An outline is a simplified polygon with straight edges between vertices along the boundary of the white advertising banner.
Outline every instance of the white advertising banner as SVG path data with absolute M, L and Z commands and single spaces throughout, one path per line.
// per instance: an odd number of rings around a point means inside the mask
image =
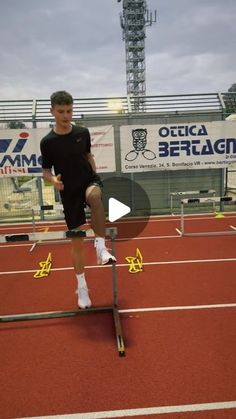
M 41 139 L 49 132 L 49 128 L 38 128 L 36 129 L 12 129 L 0 130 L 0 176 L 12 177 L 19 176 L 42 176 L 40 144 Z M 114 130 L 112 126 L 93 127 L 89 129 L 91 137 L 91 152 L 94 156 L 96 163 L 98 172 L 112 172 L 116 171 L 114 144 Z
M 113 126 L 100 126 L 102 127 L 89 128 L 90 133 L 91 137 L 91 152 L 94 156 L 96 164 L 97 172 L 100 173 L 115 172 L 116 170 L 115 152 L 114 141 L 114 130 Z
M 232 121 L 218 121 L 216 122 L 202 123 L 149 125 L 127 126 L 121 126 L 120 130 L 121 148 L 121 165 L 123 173 L 165 170 L 205 169 L 223 168 L 236 161 L 236 123 Z

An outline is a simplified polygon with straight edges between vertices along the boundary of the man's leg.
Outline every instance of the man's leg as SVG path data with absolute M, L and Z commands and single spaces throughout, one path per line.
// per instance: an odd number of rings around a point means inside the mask
M 85 278 L 85 272 L 84 268 L 85 262 L 84 241 L 83 237 L 71 237 L 71 252 L 72 260 L 75 272 L 77 285 L 78 303 L 79 308 L 87 308 L 91 306 L 91 302 L 89 297 L 88 292 L 87 284 Z M 86 221 L 84 210 L 84 192 L 79 190 L 74 192 L 73 194 L 64 192 L 61 194 L 67 228 L 70 230 L 82 230 Z
M 85 265 L 84 258 L 84 239 L 82 238 L 73 238 L 71 239 L 72 249 L 72 259 L 76 274 L 82 274 L 84 271 L 84 263 Z
M 103 205 L 102 200 L 102 192 L 100 187 L 96 185 L 91 185 L 86 189 L 86 193 L 85 195 L 87 204 L 90 206 L 91 212 L 91 225 L 94 231 L 97 236 L 96 241 L 96 247 L 98 263 L 103 265 L 108 263 L 117 262 L 114 256 L 110 254 L 106 248 L 105 243 L 105 214 Z
M 78 296 L 78 306 L 81 308 L 88 308 L 92 306 L 91 301 L 89 297 L 87 285 L 85 278 L 84 267 L 85 264 L 84 259 L 84 239 L 82 238 L 72 238 L 71 242 L 72 246 L 72 259 L 75 271 L 78 284 L 77 292 Z
M 105 237 L 105 216 L 104 209 L 102 201 L 102 193 L 100 187 L 95 185 L 90 185 L 86 190 L 86 203 L 90 206 L 91 210 L 91 225 L 95 233 L 98 237 Z

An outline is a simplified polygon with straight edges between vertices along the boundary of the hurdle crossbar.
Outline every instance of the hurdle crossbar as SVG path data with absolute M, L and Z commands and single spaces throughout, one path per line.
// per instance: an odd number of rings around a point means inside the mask
M 36 232 L 36 225 L 35 212 L 51 211 L 53 211 L 51 210 L 63 212 L 63 208 L 62 204 L 46 204 L 44 205 L 35 205 L 31 208 L 32 218 L 32 228 L 33 232 Z M 44 239 L 41 239 L 34 242 L 29 251 L 30 252 L 32 252 L 35 248 L 37 244 L 44 244 Z M 61 240 L 59 239 L 61 244 L 67 242 L 67 240 Z M 54 240 L 58 240 L 57 238 Z M 57 243 L 57 241 L 54 242 Z
M 208 194 L 214 196 L 216 195 L 216 191 L 213 189 L 202 189 L 202 190 L 184 191 L 171 192 L 170 195 L 170 200 L 171 214 L 173 214 L 173 198 L 176 197 L 190 196 L 199 195 L 204 195 Z
M 117 348 L 119 356 L 125 356 L 125 347 L 122 332 L 120 317 L 117 305 L 117 287 L 116 264 L 112 262 L 112 280 L 113 302 L 111 306 L 103 307 L 93 307 L 86 309 L 82 309 L 71 311 L 55 311 L 36 313 L 30 313 L 7 315 L 0 315 L 0 322 L 13 322 L 22 321 L 43 320 L 56 318 L 71 317 L 93 313 L 112 312 L 114 323 Z M 67 232 L 62 231 L 58 232 L 31 233 L 27 234 L 5 235 L 0 235 L 0 242 L 9 242 L 35 240 L 40 240 L 42 235 L 44 240 L 55 238 L 60 239 L 78 237 L 94 237 L 94 232 L 91 230 L 70 230 Z M 110 237 L 113 256 L 115 254 L 115 239 L 117 235 L 117 230 L 116 226 L 111 228 L 106 228 L 106 234 Z M 55 237 L 54 233 L 58 233 Z
M 81 309 L 73 311 L 52 311 L 46 312 L 32 313 L 18 314 L 8 315 L 4 315 L 0 317 L 0 322 L 8 322 L 27 321 L 36 320 L 51 319 L 58 318 L 73 317 L 88 313 L 89 312 L 99 311 L 102 312 L 110 311 L 113 307 L 98 307 L 100 308 Z
M 36 205 L 31 208 L 32 218 L 32 230 L 34 234 L 36 231 L 36 225 L 35 212 L 52 211 L 52 210 L 56 211 L 63 212 L 63 205 L 61 204 L 47 204 L 43 205 Z M 44 237 L 43 235 L 43 238 L 38 240 L 36 238 L 35 240 L 29 251 L 30 252 L 31 252 L 35 249 L 36 245 L 40 245 L 45 244 Z M 67 243 L 67 240 L 62 240 L 61 238 L 55 237 L 54 242 L 51 243 L 57 244 L 60 243 L 60 244 Z
M 181 221 L 180 219 L 181 225 L 180 232 L 182 236 L 197 236 L 228 235 L 234 235 L 236 234 L 236 230 L 228 231 L 223 231 L 201 232 L 191 232 L 187 233 L 185 232 L 184 211 L 184 205 L 192 204 L 207 203 L 224 203 L 230 205 L 235 205 L 236 201 L 231 197 L 206 197 L 204 198 L 195 198 L 185 199 L 181 200 Z
M 37 232 L 27 233 L 23 233 L 7 235 L 0 235 L 0 243 L 6 242 L 29 241 L 33 241 L 46 240 L 44 241 L 52 240 L 56 240 L 67 239 L 75 237 L 94 237 L 94 233 L 93 230 L 89 229 L 87 230 L 77 230 L 59 231 Z

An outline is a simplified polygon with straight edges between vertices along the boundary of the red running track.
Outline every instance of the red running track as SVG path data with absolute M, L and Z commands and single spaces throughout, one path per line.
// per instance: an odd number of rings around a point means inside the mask
M 118 227 L 122 238 L 116 242 L 118 286 L 118 300 L 126 349 L 126 357 L 120 358 L 117 353 L 111 314 L 96 314 L 75 318 L 1 324 L 0 344 L 1 366 L 0 375 L 1 419 L 77 414 L 77 418 L 94 418 L 126 417 L 172 419 L 201 419 L 236 418 L 236 335 L 235 331 L 236 313 L 236 302 L 235 271 L 236 257 L 235 246 L 236 236 L 179 237 L 175 229 L 179 227 L 179 218 L 152 218 L 137 240 L 123 240 L 132 233 L 132 223 L 119 223 Z M 76 309 L 75 280 L 71 265 L 69 244 L 39 245 L 30 253 L 31 243 L 1 244 L 1 271 L 0 280 L 1 314 Z M 97 267 L 92 243 L 88 241 L 86 245 L 87 263 L 87 277 L 94 306 L 111 304 L 111 267 Z M 136 246 L 141 250 L 144 260 L 144 272 L 130 275 L 125 257 L 135 255 Z M 48 278 L 35 280 L 33 275 L 38 268 L 38 262 L 46 259 L 49 251 L 53 253 L 53 268 Z M 235 219 L 220 219 L 195 219 L 205 229 L 228 229 Z M 0 233 L 5 234 L 10 230 L 2 225 Z M 97 412 L 106 412 L 99 416 Z

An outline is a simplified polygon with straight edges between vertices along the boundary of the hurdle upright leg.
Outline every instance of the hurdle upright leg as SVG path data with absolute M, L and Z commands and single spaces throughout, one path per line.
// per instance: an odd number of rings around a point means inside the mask
M 115 330 L 117 345 L 119 356 L 125 356 L 125 348 L 124 341 L 122 333 L 122 329 L 121 324 L 119 311 L 117 305 L 117 281 L 116 268 L 116 264 L 112 262 L 112 275 L 113 297 L 113 318 L 114 322 Z M 106 230 L 108 230 L 111 241 L 112 253 L 115 257 L 115 238 L 117 234 L 117 229 L 111 228 Z

